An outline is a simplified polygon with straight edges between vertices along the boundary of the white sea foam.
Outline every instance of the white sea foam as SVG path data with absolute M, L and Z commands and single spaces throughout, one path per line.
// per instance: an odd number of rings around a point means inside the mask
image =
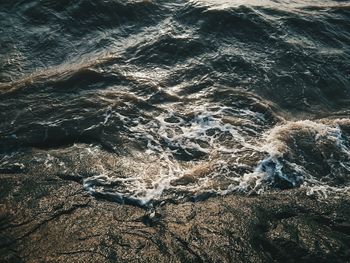
M 239 190 L 248 191 L 253 191 L 260 193 L 267 189 L 269 184 L 274 183 L 277 179 L 281 179 L 291 184 L 291 186 L 300 186 L 305 189 L 308 195 L 316 195 L 325 197 L 334 193 L 338 194 L 342 193 L 349 194 L 350 174 L 350 151 L 349 144 L 346 140 L 339 125 L 350 122 L 346 119 L 341 119 L 326 123 L 307 120 L 294 122 L 289 122 L 279 125 L 268 131 L 262 136 L 263 142 L 260 147 L 259 151 L 266 153 L 266 158 L 260 161 L 253 173 L 249 173 L 238 179 L 239 185 L 231 185 L 225 193 Z M 323 156 L 321 162 L 330 164 L 330 179 L 326 181 L 313 171 L 308 171 L 306 167 L 302 165 L 305 160 L 308 156 L 303 156 L 303 153 L 295 153 L 295 151 L 302 150 L 297 145 L 298 135 L 307 134 L 314 140 L 303 147 L 310 147 L 314 152 Z M 340 172 L 346 177 L 344 182 L 340 185 L 334 186 L 328 185 L 333 178 L 339 176 Z M 334 158 L 335 153 L 340 154 L 340 159 Z M 334 147 L 335 152 L 326 152 L 332 147 Z M 287 157 L 293 153 L 293 158 Z M 294 154 L 298 154 L 297 158 Z M 341 167 L 344 171 L 340 171 Z M 284 169 L 288 172 L 283 171 Z
M 274 186 L 281 187 L 303 187 L 309 195 L 316 194 L 323 197 L 333 193 L 347 193 L 350 186 L 329 186 L 327 181 L 323 181 L 296 160 L 286 157 L 296 151 L 290 143 L 298 139 L 299 134 L 305 134 L 312 137 L 315 145 L 306 145 L 314 150 L 324 151 L 319 145 L 328 145 L 336 147 L 338 151 L 344 153 L 343 160 L 331 160 L 331 155 L 323 159 L 324 162 L 335 162 L 335 168 L 343 167 L 348 172 L 350 167 L 350 151 L 338 123 L 345 120 L 336 120 L 331 123 L 324 123 L 307 120 L 294 122 L 286 122 L 266 131 L 258 141 L 248 137 L 244 128 L 228 123 L 224 119 L 235 114 L 229 107 L 210 109 L 210 107 L 200 106 L 191 111 L 191 116 L 186 118 L 174 110 L 165 112 L 157 116 L 149 122 L 140 122 L 128 129 L 134 138 L 147 141 L 147 150 L 135 159 L 128 156 L 121 162 L 127 167 L 133 167 L 126 179 L 122 179 L 124 189 L 116 193 L 124 197 L 136 199 L 142 204 L 146 204 L 153 200 L 160 200 L 166 191 L 175 194 L 181 192 L 194 195 L 206 191 L 211 191 L 222 195 L 237 191 L 261 193 Z M 102 186 L 120 180 L 115 177 L 101 177 L 97 176 L 84 180 L 90 192 L 105 191 L 103 186 L 95 189 L 89 182 L 97 180 Z M 194 160 L 184 162 L 174 157 L 178 149 L 184 149 L 185 154 L 191 155 L 193 150 L 205 153 L 204 159 Z M 247 166 L 243 163 L 256 155 L 267 156 L 258 162 L 254 171 L 240 174 L 234 169 Z M 264 116 L 259 116 L 251 111 L 239 111 L 240 118 L 246 117 L 246 122 L 249 122 L 248 115 L 264 120 Z M 171 183 L 187 176 L 192 176 L 188 182 L 176 184 Z M 222 134 L 230 135 L 223 142 L 219 139 Z M 253 128 L 256 123 L 249 123 Z M 308 157 L 299 155 L 301 159 Z
M 153 117 L 142 116 L 132 119 L 117 112 L 108 113 L 119 119 L 127 128 L 126 135 L 133 140 L 143 144 L 146 148 L 143 153 L 134 149 L 128 156 L 118 156 L 118 170 L 122 170 L 122 174 L 115 171 L 101 169 L 96 175 L 84 178 L 84 188 L 93 194 L 115 194 L 117 199 L 129 199 L 138 200 L 140 204 L 145 204 L 153 200 L 160 200 L 165 192 L 175 195 L 179 192 L 185 192 L 194 194 L 202 191 L 221 191 L 220 176 L 225 177 L 227 181 L 234 181 L 231 177 L 231 172 L 227 165 L 226 161 L 221 159 L 220 156 L 227 156 L 232 159 L 239 159 L 242 151 L 256 147 L 247 141 L 252 139 L 246 134 L 250 133 L 255 134 L 257 130 L 265 120 L 264 114 L 246 109 L 235 109 L 226 106 L 216 107 L 209 105 L 195 105 L 184 108 L 176 105 Z M 173 182 L 190 176 L 194 177 L 196 173 L 200 175 L 192 181 L 178 184 Z M 88 148 L 87 152 L 96 156 L 95 152 Z M 241 124 L 235 126 L 235 122 Z
M 83 180 L 84 189 L 94 195 L 104 197 L 121 202 L 131 202 L 140 205 L 149 205 L 154 201 L 195 196 L 205 193 L 212 193 L 223 195 L 235 192 L 252 193 L 262 193 L 271 188 L 284 188 L 301 187 L 307 194 L 325 197 L 334 194 L 343 194 L 349 192 L 350 151 L 348 139 L 342 130 L 343 126 L 349 127 L 350 120 L 346 119 L 335 120 L 326 122 L 308 120 L 292 122 L 281 122 L 272 128 L 265 113 L 248 108 L 238 108 L 234 106 L 214 104 L 201 100 L 201 106 L 194 103 L 186 105 L 173 103 L 155 113 L 147 113 L 136 116 L 131 116 L 113 108 L 108 108 L 103 112 L 104 117 L 99 125 L 106 125 L 110 122 L 119 121 L 124 127 L 117 136 L 123 136 L 127 152 L 123 154 L 106 152 L 101 146 L 95 145 L 76 144 L 66 149 L 50 150 L 48 155 L 39 154 L 33 157 L 36 168 L 48 172 L 56 172 L 79 175 Z M 317 166 L 327 165 L 330 172 L 322 178 L 318 173 Z M 310 154 L 320 155 L 316 168 L 309 162 Z M 343 177 L 341 182 L 337 182 L 340 173 Z M 5 158 L 6 163 L 12 161 Z

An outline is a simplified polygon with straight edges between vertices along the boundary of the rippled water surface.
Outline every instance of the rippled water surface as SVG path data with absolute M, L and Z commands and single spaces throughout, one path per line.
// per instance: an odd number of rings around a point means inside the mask
M 299 187 L 307 194 L 322 197 L 349 195 L 350 179 L 350 5 L 347 1 L 221 1 L 180 1 L 135 1 L 89 0 L 71 1 L 35 0 L 31 1 L 3 0 L 0 7 L 0 173 L 31 173 L 54 174 L 63 179 L 76 181 L 82 184 L 85 190 L 98 197 L 122 203 L 150 206 L 165 201 L 198 201 L 215 195 L 238 194 L 262 194 L 267 191 L 279 191 Z

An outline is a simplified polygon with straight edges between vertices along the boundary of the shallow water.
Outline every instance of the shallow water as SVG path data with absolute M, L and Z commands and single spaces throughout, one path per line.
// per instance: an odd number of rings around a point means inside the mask
M 98 197 L 122 203 L 150 206 L 165 201 L 177 202 L 202 200 L 211 196 L 231 194 L 262 194 L 267 191 L 281 191 L 297 187 L 305 189 L 305 193 L 323 198 L 349 194 L 350 180 L 350 67 L 350 5 L 345 1 L 124 1 L 81 0 L 74 1 L 1 1 L 0 8 L 0 173 L 31 173 L 54 174 L 61 178 L 80 182 L 85 190 Z

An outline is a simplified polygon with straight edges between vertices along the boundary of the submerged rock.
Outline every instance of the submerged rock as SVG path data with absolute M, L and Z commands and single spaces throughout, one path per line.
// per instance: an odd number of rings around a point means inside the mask
M 299 189 L 274 192 L 256 196 L 229 195 L 224 197 L 214 196 L 207 199 L 178 203 L 163 202 L 150 210 L 94 198 L 83 191 L 80 183 L 63 177 L 55 177 L 32 174 L 11 174 L 0 174 L 0 262 L 7 262 L 282 262 L 346 262 L 350 256 L 350 198 L 319 200 L 307 196 Z

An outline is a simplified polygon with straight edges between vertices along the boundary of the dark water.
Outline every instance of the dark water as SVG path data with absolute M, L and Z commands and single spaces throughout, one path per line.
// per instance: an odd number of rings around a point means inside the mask
M 350 178 L 350 4 L 346 1 L 208 1 L 150 1 L 80 0 L 76 1 L 30 0 L 1 0 L 0 5 L 0 173 L 29 173 L 54 174 L 59 178 L 81 182 L 85 190 L 98 197 L 124 203 L 148 205 L 163 201 L 200 200 L 214 195 L 262 193 L 300 187 L 307 194 L 322 197 L 349 195 Z

